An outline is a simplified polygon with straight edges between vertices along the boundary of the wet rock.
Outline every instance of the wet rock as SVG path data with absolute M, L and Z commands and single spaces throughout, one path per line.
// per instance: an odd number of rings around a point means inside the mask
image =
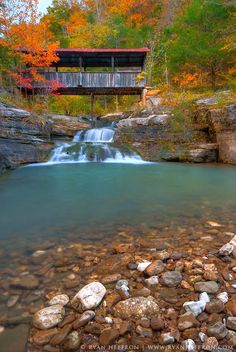
M 214 324 L 208 327 L 207 335 L 211 337 L 215 337 L 218 340 L 225 338 L 228 333 L 228 331 L 223 323 L 222 323 L 218 321 Z
M 231 331 L 232 330 L 236 331 L 236 317 L 228 317 L 227 322 L 227 329 L 228 327 Z
M 5 328 L 4 326 L 0 326 L 0 334 L 4 332 Z
M 71 326 L 69 325 L 64 326 L 61 330 L 60 328 L 57 333 L 52 337 L 50 341 L 50 345 L 55 346 L 60 345 L 65 339 L 71 330 Z
M 35 344 L 40 345 L 44 345 L 48 343 L 55 334 L 57 334 L 58 330 L 59 329 L 49 329 L 47 330 L 43 330 L 38 331 L 32 336 L 32 340 Z
M 217 299 L 214 299 L 212 300 L 208 303 L 206 305 L 206 309 L 205 307 L 206 312 L 210 314 L 215 313 L 219 313 L 223 311 L 224 309 L 224 304 L 221 300 Z
M 90 322 L 89 324 L 85 326 L 84 331 L 87 333 L 95 334 L 96 335 L 100 335 L 102 330 L 102 325 L 98 323 L 94 322 Z
M 152 317 L 150 322 L 151 328 L 155 331 L 160 331 L 164 329 L 165 328 L 165 324 L 163 320 L 159 317 Z
M 132 328 L 131 324 L 127 321 L 123 321 L 116 327 L 119 329 L 119 333 L 121 336 L 126 334 L 128 332 L 132 330 Z
M 39 285 L 39 280 L 33 275 L 23 275 L 25 276 L 18 277 L 11 280 L 10 285 L 10 286 L 14 288 L 18 288 L 22 289 L 31 290 L 36 289 Z
M 129 263 L 127 266 L 129 270 L 136 270 L 138 266 L 136 263 Z
M 10 308 L 14 306 L 15 306 L 15 305 L 18 301 L 19 300 L 19 296 L 15 295 L 13 296 L 11 296 L 8 301 L 7 303 L 7 307 Z
M 145 280 L 145 284 L 150 288 L 152 288 L 156 286 L 157 284 L 158 286 L 159 280 L 158 276 L 151 276 L 150 278 L 146 279 Z
M 83 309 L 88 310 L 96 308 L 101 302 L 106 293 L 106 288 L 99 282 L 93 282 L 83 287 L 74 297 L 71 302 L 71 305 L 76 309 L 81 302 Z
M 226 303 L 225 307 L 228 313 L 229 313 L 234 316 L 236 316 L 236 297 L 232 297 L 229 301 L 229 302 Z
M 100 337 L 99 341 L 101 345 L 109 345 L 113 343 L 119 336 L 119 334 L 120 334 L 118 329 L 109 328 L 104 330 L 103 330 L 100 336 Z
M 162 333 L 160 336 L 159 340 L 160 344 L 165 345 L 169 345 L 174 343 L 175 341 L 175 337 L 169 332 L 165 333 Z
M 102 278 L 102 280 L 101 280 L 103 284 L 108 284 L 116 282 L 121 279 L 121 275 L 119 274 L 110 274 L 112 275 L 108 275 Z
M 180 316 L 179 318 L 178 325 L 178 329 L 181 331 L 183 331 L 190 328 L 194 327 L 198 327 L 200 324 L 196 319 L 192 312 L 186 312 L 186 313 Z
M 174 271 L 168 271 L 163 274 L 161 278 L 162 284 L 168 287 L 174 287 L 178 286 L 181 282 L 182 280 L 182 276 L 180 272 Z
M 63 306 L 67 305 L 69 301 L 69 297 L 67 295 L 63 294 L 59 295 L 57 295 L 52 298 L 49 302 L 49 305 L 53 305 L 58 304 L 62 306 Z
M 152 338 L 153 334 L 152 329 L 143 327 L 139 325 L 138 325 L 136 329 L 136 331 L 139 335 L 143 337 L 147 337 Z
M 184 341 L 183 340 L 182 345 L 187 352 L 193 352 L 197 351 L 197 347 L 195 343 L 192 339 L 188 339 Z
M 89 322 L 94 319 L 95 315 L 95 312 L 90 310 L 89 311 L 85 311 L 73 324 L 73 328 L 76 329 L 80 328 L 80 327 L 84 326 Z
M 149 265 L 144 271 L 145 274 L 149 276 L 154 276 L 159 274 L 163 272 L 165 268 L 165 267 L 164 263 L 160 260 L 158 260 L 154 262 Z
M 45 308 L 44 308 L 34 314 L 33 319 L 33 325 L 37 328 L 42 329 L 42 330 L 51 328 L 55 326 L 62 321 L 65 315 L 65 310 L 63 306 L 59 305 L 56 305 Z
M 63 347 L 65 351 L 77 350 L 79 348 L 81 341 L 80 336 L 78 332 L 79 331 L 72 331 L 66 338 L 63 344 Z
M 115 315 L 122 318 L 122 319 L 126 319 L 130 317 L 135 317 L 140 318 L 144 316 L 150 316 L 154 315 L 159 312 L 159 307 L 155 300 L 151 297 L 146 298 L 144 297 L 133 297 L 135 298 L 130 298 L 124 301 L 122 301 L 115 305 L 114 308 Z
M 104 303 L 106 307 L 110 308 L 120 301 L 121 299 L 121 297 L 118 292 L 112 292 L 112 293 L 106 296 L 105 299 Z
M 184 309 L 188 312 L 192 312 L 195 317 L 196 317 L 200 314 L 205 310 L 206 303 L 203 301 L 188 301 L 183 304 Z
M 215 294 L 219 290 L 219 286 L 217 282 L 213 281 L 209 281 L 205 282 L 196 282 L 194 286 L 195 290 L 198 292 L 206 292 L 210 294 Z
M 218 346 L 219 344 L 216 338 L 214 337 L 210 337 L 206 338 L 206 339 L 204 343 L 203 342 L 202 349 L 205 351 L 215 351 L 215 350 Z
M 234 246 L 230 243 L 228 243 L 224 245 L 219 249 L 219 254 L 222 256 L 226 256 L 231 254 L 233 252 Z
M 158 252 L 157 256 L 160 260 L 165 261 L 169 259 L 170 258 L 170 254 L 166 251 L 160 251 L 162 252 Z
M 221 292 L 221 293 L 217 295 L 217 298 L 223 302 L 224 304 L 228 302 L 229 298 L 228 297 L 228 293 L 226 292 Z
M 116 253 L 131 253 L 135 252 L 136 249 L 134 245 L 133 244 L 125 243 L 121 243 L 117 245 L 116 245 L 114 249 L 115 249 Z

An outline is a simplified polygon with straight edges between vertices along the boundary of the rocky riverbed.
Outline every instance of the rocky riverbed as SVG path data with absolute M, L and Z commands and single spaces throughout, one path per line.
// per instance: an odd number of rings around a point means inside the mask
M 236 350 L 236 250 L 235 221 L 226 221 L 222 224 L 207 218 L 204 222 L 197 220 L 186 226 L 173 228 L 168 226 L 151 230 L 140 235 L 130 229 L 121 228 L 112 242 L 104 244 L 89 244 L 63 240 L 59 243 L 55 243 L 50 240 L 27 247 L 27 252 L 19 257 L 15 252 L 1 253 L 1 269 L 0 290 L 1 294 L 0 343 L 4 351 L 16 352 L 34 352 L 45 351 L 58 352 L 90 350 L 120 350 L 125 351 L 151 349 L 157 350 L 161 347 L 163 351 L 173 350 L 226 352 Z

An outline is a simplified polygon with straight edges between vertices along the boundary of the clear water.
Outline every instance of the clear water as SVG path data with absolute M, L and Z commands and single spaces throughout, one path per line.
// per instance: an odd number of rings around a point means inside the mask
M 180 225 L 203 217 L 208 220 L 225 221 L 236 212 L 236 189 L 235 185 L 236 173 L 236 167 L 171 164 L 166 163 L 137 165 L 101 163 L 76 163 L 74 164 L 62 164 L 33 167 L 23 167 L 0 177 L 0 238 L 11 246 L 16 248 L 41 239 L 72 238 L 81 241 L 99 241 L 103 239 L 111 239 L 121 227 L 126 226 L 138 227 L 143 226 L 149 228 L 173 221 Z

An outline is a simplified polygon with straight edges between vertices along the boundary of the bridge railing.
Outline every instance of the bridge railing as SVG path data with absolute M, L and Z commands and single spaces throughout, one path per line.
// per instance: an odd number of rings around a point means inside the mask
M 75 88 L 79 87 L 86 88 L 121 88 L 125 87 L 129 88 L 144 87 L 145 85 L 145 79 L 140 78 L 140 71 L 138 72 L 128 71 L 130 72 L 39 72 L 40 76 L 44 79 L 41 81 L 35 81 L 30 84 L 35 88 L 45 88 L 48 86 L 48 82 L 52 81 L 56 81 L 60 87 L 65 88 Z M 24 75 L 27 76 L 27 74 Z

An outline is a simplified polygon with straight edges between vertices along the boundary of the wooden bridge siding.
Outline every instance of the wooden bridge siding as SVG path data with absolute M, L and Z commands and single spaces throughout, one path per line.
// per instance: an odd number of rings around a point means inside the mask
M 141 88 L 145 86 L 145 80 L 136 80 L 136 78 L 141 72 L 118 72 L 114 73 L 110 72 L 56 72 L 40 72 L 40 75 L 48 81 L 56 81 L 64 88 L 74 88 L 78 87 L 89 88 L 108 88 L 139 87 Z M 39 82 L 34 82 L 33 85 L 36 88 L 46 88 L 48 83 Z

